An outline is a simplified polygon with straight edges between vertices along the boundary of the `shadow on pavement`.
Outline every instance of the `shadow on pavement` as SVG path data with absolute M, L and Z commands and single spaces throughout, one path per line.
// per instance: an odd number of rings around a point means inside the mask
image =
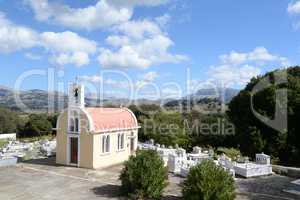
M 94 193 L 96 195 L 99 197 L 112 198 L 116 198 L 126 200 L 124 199 L 129 199 L 125 197 L 121 197 L 120 192 L 120 186 L 114 185 L 103 185 L 105 186 L 96 187 L 92 189 L 91 189 Z M 172 196 L 166 196 L 161 198 L 163 199 L 161 200 L 180 200 L 183 198 Z
M 62 166 L 57 164 L 56 163 L 56 158 L 54 157 L 50 157 L 48 158 L 38 159 L 34 159 L 22 161 L 19 162 L 22 163 L 33 164 L 40 165 L 55 166 Z
M 94 192 L 95 196 L 96 195 L 100 197 L 115 198 L 120 197 L 120 186 L 114 185 L 103 185 L 105 186 L 96 187 L 91 190 Z

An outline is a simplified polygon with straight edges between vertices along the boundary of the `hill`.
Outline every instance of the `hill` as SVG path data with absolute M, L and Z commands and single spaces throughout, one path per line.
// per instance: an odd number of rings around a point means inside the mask
M 226 108 L 226 104 L 231 101 L 233 97 L 234 97 L 238 94 L 239 90 L 231 88 L 224 88 L 226 89 L 219 88 L 215 89 L 211 88 L 207 88 L 205 89 L 201 89 L 196 92 L 196 93 L 177 100 L 169 100 L 164 106 L 167 108 L 180 110 L 178 109 L 186 110 L 193 109 L 205 113 L 219 112 Z
M 26 110 L 43 111 L 47 110 L 51 105 L 55 111 L 59 110 L 59 107 L 65 107 L 66 105 L 67 96 L 61 93 L 57 92 L 48 93 L 48 92 L 41 90 L 36 90 L 38 89 L 33 90 L 23 91 L 15 91 L 11 89 L 6 87 L 0 86 L 0 106 L 3 107 L 9 108 L 13 110 Z
M 35 89 L 34 90 L 22 91 L 17 92 L 9 88 L 4 86 L 0 86 L 0 107 L 3 107 L 18 111 L 22 110 L 28 112 L 43 112 L 47 111 L 49 107 L 53 108 L 53 111 L 58 112 L 63 109 L 67 107 L 68 100 L 68 96 L 62 93 L 58 92 L 54 92 L 48 93 L 47 91 Z M 159 102 L 144 99 L 140 99 L 135 101 L 131 101 L 125 98 L 119 98 L 109 97 L 100 102 L 100 100 L 96 98 L 91 95 L 87 94 L 85 99 L 86 107 L 94 107 L 102 105 L 106 107 L 119 107 L 122 105 L 126 105 L 135 103 L 136 104 L 159 104 Z M 22 104 L 18 104 L 18 99 L 15 98 L 17 95 Z
M 37 89 L 25 91 L 15 91 L 7 87 L 0 86 L 0 107 L 4 107 L 9 108 L 13 110 L 26 110 L 26 112 L 38 112 L 38 111 L 42 112 L 47 111 L 50 106 L 53 111 L 57 112 L 66 107 L 67 107 L 68 98 L 65 94 L 58 92 L 53 92 L 49 93 L 46 91 Z M 226 103 L 232 99 L 238 92 L 238 90 L 227 88 L 225 90 L 217 89 L 202 89 L 198 91 L 194 94 L 183 98 L 178 100 L 174 99 L 164 100 L 166 102 L 165 106 L 170 109 L 176 109 L 180 104 L 185 108 L 190 104 L 193 108 L 197 105 L 201 107 L 200 111 L 201 110 L 207 111 L 216 110 L 220 109 L 221 102 L 225 101 Z M 86 106 L 98 106 L 100 105 L 114 107 L 118 107 L 122 105 L 135 104 L 150 104 L 161 105 L 159 100 L 155 101 L 144 99 L 139 99 L 131 102 L 129 99 L 123 98 L 117 98 L 111 97 L 104 99 L 102 103 L 91 95 L 87 95 L 86 102 Z M 17 104 L 18 100 L 15 96 L 20 97 L 21 104 Z M 223 93 L 225 98 L 221 98 Z
M 222 102 L 227 103 L 231 101 L 233 97 L 237 95 L 239 91 L 238 89 L 228 88 L 208 88 L 204 89 L 201 89 L 196 92 L 196 93 L 191 95 L 192 98 L 201 99 L 209 98 L 216 99 L 217 99 Z

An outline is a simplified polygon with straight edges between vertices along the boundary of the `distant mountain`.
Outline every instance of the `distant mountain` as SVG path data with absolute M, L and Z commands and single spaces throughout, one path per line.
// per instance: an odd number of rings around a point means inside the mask
M 13 110 L 20 110 L 28 112 L 44 112 L 52 108 L 53 111 L 58 112 L 67 107 L 68 100 L 68 96 L 64 94 L 57 92 L 48 93 L 47 91 L 35 89 L 34 90 L 22 91 L 17 92 L 12 89 L 6 87 L 0 86 L 0 107 L 4 107 L 9 108 Z M 130 101 L 129 99 L 123 98 L 119 98 L 109 97 L 105 98 L 102 102 L 96 98 L 91 95 L 87 94 L 85 99 L 86 107 L 96 107 L 101 105 L 107 107 L 115 107 L 126 106 L 130 104 L 159 104 L 159 102 L 148 100 L 143 99 L 134 101 Z M 14 98 L 17 93 L 21 104 L 18 103 L 18 99 Z
M 12 92 L 7 88 L 5 87 L 1 87 L 0 85 L 0 97 L 7 96 Z
M 26 105 L 26 111 L 47 111 L 51 107 L 53 111 L 57 112 L 66 107 L 67 107 L 68 99 L 67 95 L 57 92 L 48 93 L 47 91 L 35 89 L 34 90 L 22 91 L 17 92 L 12 89 L 6 87 L 0 86 L 0 106 L 9 108 L 15 110 L 24 110 Z M 164 102 L 166 102 L 165 106 L 171 109 L 175 108 L 181 105 L 185 107 L 189 105 L 193 106 L 200 105 L 201 109 L 208 110 L 218 110 L 222 102 L 228 103 L 234 96 L 238 94 L 239 90 L 234 89 L 230 88 L 223 89 L 202 89 L 191 95 L 180 99 L 164 99 Z M 134 101 L 124 98 L 117 98 L 111 97 L 107 98 L 100 102 L 100 100 L 95 98 L 91 95 L 87 95 L 85 101 L 87 107 L 96 106 L 100 106 L 100 105 L 112 107 L 126 106 L 130 104 L 153 104 L 160 105 L 161 102 L 158 100 L 139 99 Z M 19 93 L 20 101 L 21 99 L 22 104 L 18 104 L 15 98 L 15 94 Z
M 210 88 L 206 89 L 202 89 L 198 90 L 195 94 L 189 95 L 180 99 L 174 100 L 170 100 L 165 104 L 164 105 L 165 107 L 173 110 L 176 109 L 182 109 L 188 111 L 186 110 L 192 109 L 197 110 L 204 113 L 208 113 L 219 112 L 226 108 L 226 103 L 230 102 L 232 98 L 238 94 L 239 90 L 230 88 L 223 88 L 225 89 L 219 88 L 216 89 Z
M 191 95 L 192 98 L 202 99 L 207 98 L 212 98 L 220 100 L 222 102 L 227 103 L 231 101 L 234 96 L 236 96 L 239 92 L 239 90 L 238 89 L 228 88 L 208 88 L 206 89 L 201 89 L 196 92 L 196 93 Z
M 48 93 L 48 92 L 41 90 L 36 90 L 38 89 L 33 90 L 23 91 L 15 91 L 12 89 L 6 87 L 0 86 L 0 106 L 9 108 L 15 110 L 27 110 L 42 111 L 46 110 L 50 107 L 49 106 L 53 108 L 55 112 L 56 111 L 60 110 L 60 107 L 65 107 L 66 105 L 67 96 L 61 93 L 57 92 Z

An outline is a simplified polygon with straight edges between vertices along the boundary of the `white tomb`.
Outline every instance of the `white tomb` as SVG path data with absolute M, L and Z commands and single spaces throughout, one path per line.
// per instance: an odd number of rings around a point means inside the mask
M 263 153 L 259 154 L 256 154 L 256 161 L 255 163 L 251 162 L 239 163 L 234 163 L 234 167 L 235 173 L 241 176 L 246 178 L 262 176 L 271 175 L 272 173 L 272 166 L 270 160 L 270 156 L 267 155 Z
M 153 139 L 149 142 L 143 143 L 139 143 L 138 146 L 141 149 L 156 150 L 164 161 L 164 165 L 169 168 L 169 172 L 186 177 L 191 167 L 196 165 L 207 159 L 213 159 L 214 154 L 212 150 L 206 151 L 202 151 L 201 147 L 194 147 L 192 153 L 188 153 L 183 149 L 178 147 L 178 145 L 174 148 L 166 148 L 162 145 L 157 144 L 155 145 Z M 223 154 L 214 162 L 220 166 L 235 178 L 235 174 L 246 178 L 253 177 L 268 175 L 272 174 L 272 168 L 271 161 L 269 156 L 263 153 L 259 154 L 256 154 L 256 162 L 249 162 L 248 159 L 239 159 L 239 162 L 233 162 L 230 158 Z
M 186 152 L 184 149 L 180 148 L 176 150 L 175 154 L 169 154 L 168 163 L 168 167 L 170 172 L 177 174 L 180 174 L 181 170 L 182 167 L 186 165 L 187 161 L 187 157 Z

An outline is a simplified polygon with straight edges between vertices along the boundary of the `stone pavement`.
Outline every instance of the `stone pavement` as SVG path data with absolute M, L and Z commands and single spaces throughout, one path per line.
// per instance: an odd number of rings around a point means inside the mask
M 121 165 L 99 170 L 92 170 L 72 167 L 60 166 L 56 165 L 52 159 L 42 159 L 40 160 L 34 160 L 24 163 L 20 163 L 14 167 L 8 167 L 0 168 L 0 199 L 7 200 L 62 200 L 60 199 L 69 200 L 79 200 L 86 199 L 90 200 L 109 199 L 120 199 L 118 194 L 120 182 L 118 179 L 122 167 Z M 169 195 L 166 195 L 165 199 L 171 200 L 172 199 L 176 199 Z M 174 191 L 170 190 L 168 191 L 171 193 Z
M 62 200 L 79 200 L 120 199 L 118 193 L 120 182 L 118 179 L 122 167 L 121 165 L 99 170 L 92 170 L 72 167 L 60 166 L 56 165 L 53 158 L 49 159 L 33 160 L 25 163 L 20 163 L 14 167 L 8 167 L 0 168 L 0 199 L 7 200 Z M 272 200 L 292 200 L 298 198 L 287 194 L 282 191 L 293 179 L 286 177 L 274 175 L 273 176 L 251 179 L 237 179 L 237 200 L 251 199 Z M 170 175 L 169 178 L 170 185 L 166 188 L 164 200 L 175 200 L 181 198 L 173 196 L 180 195 L 180 183 L 184 179 Z
M 237 190 L 238 198 L 236 199 L 243 199 L 274 200 L 289 200 L 300 199 L 299 196 L 290 195 L 290 194 L 283 192 L 283 190 L 289 186 L 291 181 L 295 179 L 293 179 L 288 177 L 276 175 L 272 175 L 274 176 L 268 176 L 256 178 L 244 179 L 236 179 Z

